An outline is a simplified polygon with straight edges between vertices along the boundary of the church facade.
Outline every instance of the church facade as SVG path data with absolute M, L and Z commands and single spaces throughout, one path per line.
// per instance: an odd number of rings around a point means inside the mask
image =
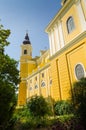
M 28 99 L 32 96 L 37 95 L 41 95 L 45 97 L 46 98 L 50 97 L 54 100 L 65 100 L 70 98 L 70 93 L 72 93 L 72 86 L 73 82 L 74 82 L 81 79 L 81 78 L 86 76 L 86 0 L 62 0 L 62 7 L 46 28 L 45 31 L 48 35 L 49 39 L 49 43 L 50 47 L 49 50 L 41 50 L 40 52 L 40 56 L 38 57 L 33 58 L 32 55 L 32 48 L 31 43 L 29 39 L 28 34 L 26 34 L 25 39 L 22 45 L 21 46 L 20 69 L 20 73 L 21 81 L 19 87 L 18 102 L 18 106 L 20 106 L 25 105 Z

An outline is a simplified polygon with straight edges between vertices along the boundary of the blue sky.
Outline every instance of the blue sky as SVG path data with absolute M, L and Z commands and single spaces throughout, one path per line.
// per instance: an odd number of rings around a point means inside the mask
M 56 14 L 60 8 L 61 6 L 61 0 L 0 0 L 0 24 L 2 24 L 3 25 L 5 29 L 10 29 L 11 31 L 11 36 L 10 34 L 8 41 L 9 39 L 10 44 L 7 48 L 6 46 L 6 53 L 12 58 L 19 60 L 20 56 L 20 47 L 24 39 L 26 32 L 27 29 L 28 31 L 29 37 L 32 44 L 33 50 L 33 57 L 38 55 L 40 54 L 40 50 L 47 48 L 49 48 L 49 43 L 48 36 L 45 32 L 45 28 Z

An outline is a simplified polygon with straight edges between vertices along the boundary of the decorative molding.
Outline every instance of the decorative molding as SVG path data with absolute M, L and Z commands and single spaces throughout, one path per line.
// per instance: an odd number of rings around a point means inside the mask
M 27 79 L 31 78 L 36 75 L 50 66 L 50 63 L 47 64 L 43 67 L 38 69 L 37 71 L 32 73 L 32 74 L 27 77 Z
M 73 4 L 74 4 L 75 0 L 68 0 L 64 5 L 57 13 L 53 19 L 48 25 L 45 30 L 46 33 L 49 33 L 51 26 L 54 26 L 55 23 L 59 21 L 57 20 L 61 20 L 61 19 L 69 9 Z
M 82 40 L 84 38 L 86 38 L 86 31 L 85 31 L 80 34 L 78 36 L 68 43 L 61 49 L 57 52 L 55 53 L 57 54 L 55 54 L 48 59 L 52 60 L 58 56 L 65 51 L 74 45 L 78 42 Z
M 21 64 L 26 63 L 36 64 L 36 62 L 31 60 L 25 59 L 21 60 L 20 59 Z

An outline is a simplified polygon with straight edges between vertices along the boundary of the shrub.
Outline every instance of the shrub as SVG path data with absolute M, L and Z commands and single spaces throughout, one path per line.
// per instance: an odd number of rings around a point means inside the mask
M 57 101 L 54 106 L 55 114 L 58 115 L 71 114 L 73 110 L 72 104 L 68 101 L 60 100 L 62 101 Z
M 32 98 L 28 101 L 27 106 L 32 116 L 41 118 L 44 117 L 44 116 L 49 114 L 49 109 L 50 111 L 49 106 L 49 105 L 47 101 L 41 96 L 32 96 L 34 97 L 30 97 Z
M 84 124 L 86 124 L 86 78 L 83 78 L 78 81 L 74 82 L 73 87 L 73 91 L 72 100 L 75 112 L 76 115 L 78 116 L 82 119 Z
M 13 119 L 16 121 L 14 122 L 19 121 L 25 122 L 23 121 L 28 121 L 30 117 L 30 113 L 27 107 L 28 106 L 23 106 L 22 108 L 16 109 L 16 111 L 14 112 Z

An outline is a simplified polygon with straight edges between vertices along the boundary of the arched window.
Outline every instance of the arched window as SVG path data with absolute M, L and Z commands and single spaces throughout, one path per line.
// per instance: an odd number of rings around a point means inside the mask
M 69 33 L 75 28 L 74 21 L 72 16 L 70 16 L 67 21 L 67 23 L 66 21 L 67 27 L 68 33 Z
M 41 83 L 41 87 L 47 86 L 46 85 L 44 81 L 43 80 Z
M 31 85 L 29 89 L 31 92 L 32 88 Z
M 24 53 L 25 54 L 27 54 L 27 50 L 25 48 Z
M 37 83 L 34 88 L 37 89 L 38 87 Z

